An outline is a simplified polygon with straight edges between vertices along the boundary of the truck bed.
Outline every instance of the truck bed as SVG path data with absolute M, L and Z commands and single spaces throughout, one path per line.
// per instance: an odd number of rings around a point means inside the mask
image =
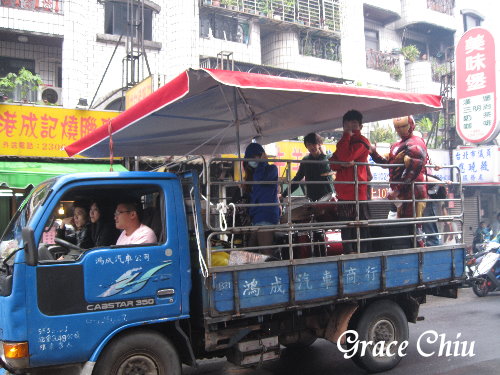
M 425 289 L 461 281 L 464 274 L 464 249 L 454 245 L 398 250 L 350 255 L 294 260 L 292 265 L 289 261 L 270 262 L 252 265 L 225 267 L 213 267 L 210 276 L 208 299 L 210 317 L 217 317 L 243 314 L 254 311 L 291 309 L 310 304 L 329 303 L 336 301 L 354 299 L 420 289 Z

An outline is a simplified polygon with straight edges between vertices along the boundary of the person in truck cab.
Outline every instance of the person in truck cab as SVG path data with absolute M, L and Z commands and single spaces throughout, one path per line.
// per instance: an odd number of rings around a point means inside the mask
M 73 204 L 73 216 L 63 219 L 60 227 L 57 231 L 56 236 L 77 246 L 82 249 L 93 248 L 93 243 L 90 232 L 89 213 L 89 202 L 82 200 L 76 200 Z
M 153 244 L 157 242 L 157 238 L 153 230 L 141 222 L 142 218 L 142 206 L 136 199 L 124 199 L 118 204 L 114 213 L 114 217 L 116 228 L 122 231 L 115 245 Z
M 114 245 L 120 233 L 116 228 L 112 220 L 111 207 L 107 207 L 101 200 L 94 199 L 91 204 L 89 213 L 90 219 L 90 229 L 91 237 L 95 247 Z

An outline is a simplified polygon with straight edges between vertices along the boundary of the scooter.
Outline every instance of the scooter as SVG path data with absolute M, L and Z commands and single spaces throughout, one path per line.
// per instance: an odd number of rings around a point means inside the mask
M 485 247 L 484 251 L 482 252 L 469 255 L 466 259 L 466 264 L 467 282 L 472 288 L 474 293 L 479 297 L 484 297 L 489 293 L 500 289 L 500 243 L 494 242 L 489 242 Z

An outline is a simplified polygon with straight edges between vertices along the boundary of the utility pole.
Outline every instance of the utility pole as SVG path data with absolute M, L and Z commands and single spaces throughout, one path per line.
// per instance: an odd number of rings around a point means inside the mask
M 443 144 L 446 148 L 451 150 L 456 146 L 455 115 L 455 98 L 453 98 L 453 92 L 455 85 L 454 51 L 451 47 L 444 53 L 446 54 L 445 59 L 447 65 L 446 73 L 441 76 L 440 94 L 443 99 L 443 107 L 442 112 L 444 123 L 443 140 Z M 437 144 L 437 122 L 435 123 L 436 139 Z

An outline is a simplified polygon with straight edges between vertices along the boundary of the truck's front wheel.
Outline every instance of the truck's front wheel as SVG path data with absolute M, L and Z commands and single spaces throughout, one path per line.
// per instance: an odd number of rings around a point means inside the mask
M 390 370 L 397 365 L 405 354 L 405 350 L 399 349 L 401 345 L 408 345 L 408 324 L 406 316 L 400 306 L 394 302 L 389 300 L 381 300 L 373 303 L 364 310 L 356 325 L 356 330 L 358 334 L 358 349 L 353 359 L 356 364 L 361 367 L 370 372 L 378 372 Z M 362 342 L 369 343 L 363 353 L 361 350 Z
M 178 355 L 173 345 L 166 339 L 156 332 L 148 331 L 138 331 L 124 335 L 113 340 L 105 349 L 97 362 L 92 375 L 181 375 L 181 367 Z

